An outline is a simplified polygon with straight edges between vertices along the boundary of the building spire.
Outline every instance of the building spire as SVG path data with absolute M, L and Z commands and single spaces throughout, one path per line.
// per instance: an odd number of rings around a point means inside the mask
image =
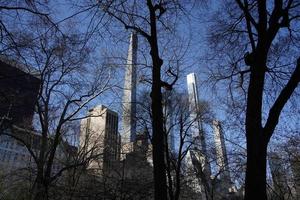
M 129 46 L 128 53 L 126 68 L 124 85 L 123 106 L 123 121 L 122 119 L 123 127 L 123 132 L 122 137 L 123 143 L 127 143 L 132 142 L 135 140 L 136 134 L 136 70 L 138 41 L 136 32 L 132 32 L 130 36 L 130 42 Z

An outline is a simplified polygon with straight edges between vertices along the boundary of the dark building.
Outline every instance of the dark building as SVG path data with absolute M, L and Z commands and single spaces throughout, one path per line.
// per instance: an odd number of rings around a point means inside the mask
M 31 74 L 0 60 L 0 120 L 4 119 L 8 122 L 22 127 L 31 126 L 34 112 L 34 107 L 37 100 L 37 97 L 40 86 L 40 79 Z

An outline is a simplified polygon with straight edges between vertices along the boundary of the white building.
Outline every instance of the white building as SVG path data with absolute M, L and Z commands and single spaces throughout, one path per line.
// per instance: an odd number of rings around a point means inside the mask
M 25 145 L 26 144 L 35 156 L 38 156 L 40 151 L 41 145 L 42 136 L 36 132 L 18 127 L 14 125 L 12 129 L 7 129 L 3 130 L 0 134 L 0 170 L 10 173 L 16 173 L 21 170 L 29 172 L 34 172 L 36 168 L 36 163 L 33 157 L 30 153 L 28 149 Z M 54 160 L 52 167 L 52 173 L 56 173 L 63 167 L 67 157 L 69 156 L 68 153 L 74 153 L 77 151 L 76 147 L 70 145 L 66 142 L 63 141 L 57 148 Z M 49 143 L 51 140 L 49 137 Z
M 119 161 L 120 157 L 120 148 L 118 132 L 118 114 L 115 112 L 102 105 L 100 105 L 90 110 L 86 118 L 81 121 L 80 142 L 80 149 L 86 153 L 91 159 L 91 160 L 87 168 L 101 174 L 106 172 L 110 170 L 112 166 L 115 162 Z

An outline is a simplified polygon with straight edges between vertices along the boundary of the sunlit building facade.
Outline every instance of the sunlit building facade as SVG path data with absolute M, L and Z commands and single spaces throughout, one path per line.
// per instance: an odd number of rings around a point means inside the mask
M 92 159 L 88 165 L 88 169 L 96 172 L 102 174 L 108 172 L 112 167 L 120 158 L 120 148 L 118 130 L 118 114 L 115 112 L 102 105 L 100 105 L 90 110 L 86 118 L 81 121 L 80 142 L 80 149 L 87 153 L 85 154 Z

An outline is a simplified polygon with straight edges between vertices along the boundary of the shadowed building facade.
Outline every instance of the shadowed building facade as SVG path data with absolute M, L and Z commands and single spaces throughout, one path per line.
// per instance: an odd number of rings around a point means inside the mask
M 225 187 L 229 189 L 232 186 L 231 181 L 227 155 L 226 150 L 224 135 L 220 121 L 217 120 L 213 120 L 214 135 L 214 139 L 216 152 L 216 160 L 219 174 L 220 178 L 221 179 L 224 186 Z
M 163 94 L 163 107 L 164 123 L 165 127 L 163 128 L 166 130 L 167 136 L 167 142 L 169 150 L 173 153 L 175 153 L 175 142 L 174 129 L 173 124 L 174 126 L 173 106 L 172 101 L 174 95 L 172 95 L 172 91 L 165 91 Z
M 283 199 L 288 199 L 290 194 L 290 189 L 288 185 L 287 170 L 285 164 L 286 164 L 284 160 L 282 158 L 277 152 L 269 152 L 268 155 L 269 164 L 273 182 L 274 194 L 272 198 L 276 200 Z
M 40 79 L 33 75 L 24 71 L 19 66 L 18 68 L 0 60 L 0 121 L 6 120 L 5 121 L 18 126 L 25 127 L 31 126 L 33 118 L 34 112 L 34 108 L 37 101 L 37 98 L 40 86 Z

